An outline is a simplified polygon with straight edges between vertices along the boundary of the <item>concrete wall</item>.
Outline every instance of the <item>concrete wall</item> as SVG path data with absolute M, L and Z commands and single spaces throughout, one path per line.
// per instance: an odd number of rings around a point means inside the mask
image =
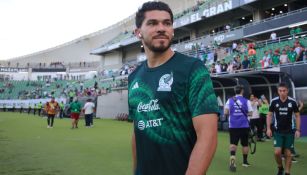
M 128 90 L 120 90 L 116 91 L 112 91 L 112 92 L 105 95 L 99 96 L 97 100 L 97 106 L 96 117 L 101 118 L 113 118 L 115 119 L 117 115 L 121 113 L 125 113 L 128 114 Z

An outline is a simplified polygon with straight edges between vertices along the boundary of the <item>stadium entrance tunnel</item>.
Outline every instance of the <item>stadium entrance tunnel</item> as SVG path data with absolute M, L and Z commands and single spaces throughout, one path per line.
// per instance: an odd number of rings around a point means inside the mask
M 249 95 L 252 94 L 259 98 L 263 94 L 269 101 L 273 98 L 278 95 L 277 92 L 277 87 L 280 82 L 284 82 L 288 85 L 289 89 L 289 96 L 295 97 L 295 86 L 291 78 L 288 74 L 284 72 L 266 71 L 252 71 L 248 72 L 241 72 L 230 74 L 226 74 L 211 76 L 216 96 L 221 99 L 222 103 L 225 104 L 227 99 L 235 95 L 234 90 L 234 86 L 240 84 L 244 86 L 244 92 L 243 96 L 249 99 Z

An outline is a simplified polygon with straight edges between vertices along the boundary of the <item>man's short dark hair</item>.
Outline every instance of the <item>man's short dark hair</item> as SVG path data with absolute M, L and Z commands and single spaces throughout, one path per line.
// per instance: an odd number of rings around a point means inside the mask
M 238 85 L 234 87 L 235 94 L 240 94 L 243 89 L 244 89 L 243 85 Z
M 280 82 L 282 83 L 279 83 L 278 88 L 281 87 L 285 87 L 283 88 L 289 89 L 288 85 L 284 82 Z
M 156 10 L 165 11 L 169 13 L 171 18 L 172 23 L 173 21 L 173 15 L 172 11 L 168 5 L 169 4 L 163 3 L 165 2 L 155 1 L 151 1 L 144 3 L 141 8 L 137 11 L 135 19 L 135 23 L 137 28 L 140 28 L 145 18 L 145 12 L 150 11 Z

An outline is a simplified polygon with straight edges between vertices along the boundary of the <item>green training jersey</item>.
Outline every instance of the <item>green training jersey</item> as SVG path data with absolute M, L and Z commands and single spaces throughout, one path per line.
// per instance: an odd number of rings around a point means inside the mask
M 280 61 L 280 56 L 279 55 L 275 55 L 275 53 L 272 57 L 272 61 L 273 65 L 278 65 Z
M 72 102 L 70 105 L 70 109 L 72 113 L 80 113 L 81 112 L 81 108 L 82 108 L 80 103 L 78 102 Z
M 141 64 L 128 78 L 129 83 L 128 88 L 129 118 L 134 121 L 134 129 L 136 141 L 137 157 L 137 162 L 136 175 L 184 175 L 187 168 L 190 156 L 196 140 L 196 135 L 191 118 L 204 114 L 213 113 L 218 113 L 218 106 L 216 98 L 208 71 L 200 60 L 188 57 L 182 54 L 175 52 L 174 56 L 162 65 L 155 68 L 149 68 L 146 61 Z
M 294 51 L 293 51 L 289 53 L 288 56 L 289 59 L 291 63 L 297 62 L 296 61 L 297 53 Z

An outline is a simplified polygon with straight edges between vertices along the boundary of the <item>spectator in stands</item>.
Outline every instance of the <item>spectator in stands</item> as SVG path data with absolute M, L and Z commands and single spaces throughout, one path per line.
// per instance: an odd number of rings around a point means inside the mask
M 256 58 L 252 57 L 250 57 L 251 62 L 250 67 L 252 69 L 256 69 L 257 67 Z
M 229 32 L 231 27 L 229 26 L 231 25 L 227 24 L 225 26 L 225 32 Z
M 280 64 L 287 64 L 289 61 L 288 56 L 285 49 L 282 50 L 282 55 L 281 53 L 279 60 L 280 58 Z
M 249 69 L 251 64 L 250 59 L 249 61 L 248 56 L 245 55 L 244 58 L 243 62 L 242 60 L 242 65 L 244 70 Z
M 227 64 L 226 62 L 225 64 L 225 59 L 222 59 L 221 64 L 221 71 L 224 72 L 222 73 L 227 72 L 228 65 Z
M 279 49 L 276 49 L 274 52 L 273 56 L 272 57 L 272 65 L 274 66 L 278 66 L 280 64 L 280 60 Z
M 277 40 L 277 34 L 273 31 L 270 36 L 270 40 L 273 42 L 276 42 Z
M 216 65 L 215 66 L 216 73 L 221 73 L 222 71 L 221 70 L 221 66 L 220 61 L 217 61 Z
M 236 42 L 233 42 L 232 45 L 232 51 L 233 53 L 238 52 L 237 47 L 238 46 Z
M 295 35 L 301 33 L 303 31 L 301 27 L 300 29 L 300 26 L 297 26 L 295 29 L 294 33 Z
M 214 62 L 217 62 L 218 57 L 217 50 L 218 49 L 214 49 Z
M 272 49 L 269 49 L 268 51 L 268 55 L 270 59 L 272 58 L 273 54 L 273 53 Z
M 84 85 L 83 81 L 80 81 L 80 91 L 83 91 Z
M 235 70 L 241 70 L 242 69 L 242 65 L 240 57 L 240 55 L 238 55 L 234 58 L 233 65 L 233 70 L 237 71 Z
M 295 48 L 295 52 L 297 53 L 297 57 L 296 61 L 303 61 L 303 56 L 302 51 L 303 53 L 303 48 L 301 46 L 300 42 L 295 42 L 294 46 Z
M 254 49 L 255 45 L 256 44 L 250 43 L 248 45 L 248 56 L 251 57 L 255 57 L 256 53 L 256 50 Z
M 270 65 L 271 60 L 270 57 L 268 53 L 270 52 L 266 51 L 265 50 L 263 58 L 260 62 L 262 66 L 262 68 L 268 68 Z
M 233 62 L 229 62 L 227 68 L 227 72 L 230 73 L 234 73 L 233 64 Z
M 297 59 L 297 52 L 296 52 L 294 47 L 292 47 L 291 46 L 290 51 L 288 54 L 288 58 L 290 63 L 295 63 Z
M 212 63 L 211 67 L 210 68 L 210 73 L 212 74 L 216 73 L 215 64 L 216 63 Z
M 286 52 L 286 54 L 289 54 L 291 49 L 290 50 L 290 46 L 289 45 L 285 45 L 284 49 Z
M 72 102 L 74 97 L 77 95 L 75 93 L 71 88 L 68 93 L 69 99 L 70 104 Z
M 295 35 L 295 28 L 293 28 L 295 27 L 291 28 L 290 33 L 290 35 L 294 37 Z
M 99 82 L 95 81 L 94 86 L 95 89 L 99 88 L 98 87 L 98 83 Z M 115 79 L 116 78 L 113 78 L 113 82 Z
M 237 55 L 233 56 L 233 60 L 231 61 L 232 67 L 232 68 L 234 71 L 237 70 L 237 63 L 238 65 L 237 60 L 237 56 L 235 56 Z

